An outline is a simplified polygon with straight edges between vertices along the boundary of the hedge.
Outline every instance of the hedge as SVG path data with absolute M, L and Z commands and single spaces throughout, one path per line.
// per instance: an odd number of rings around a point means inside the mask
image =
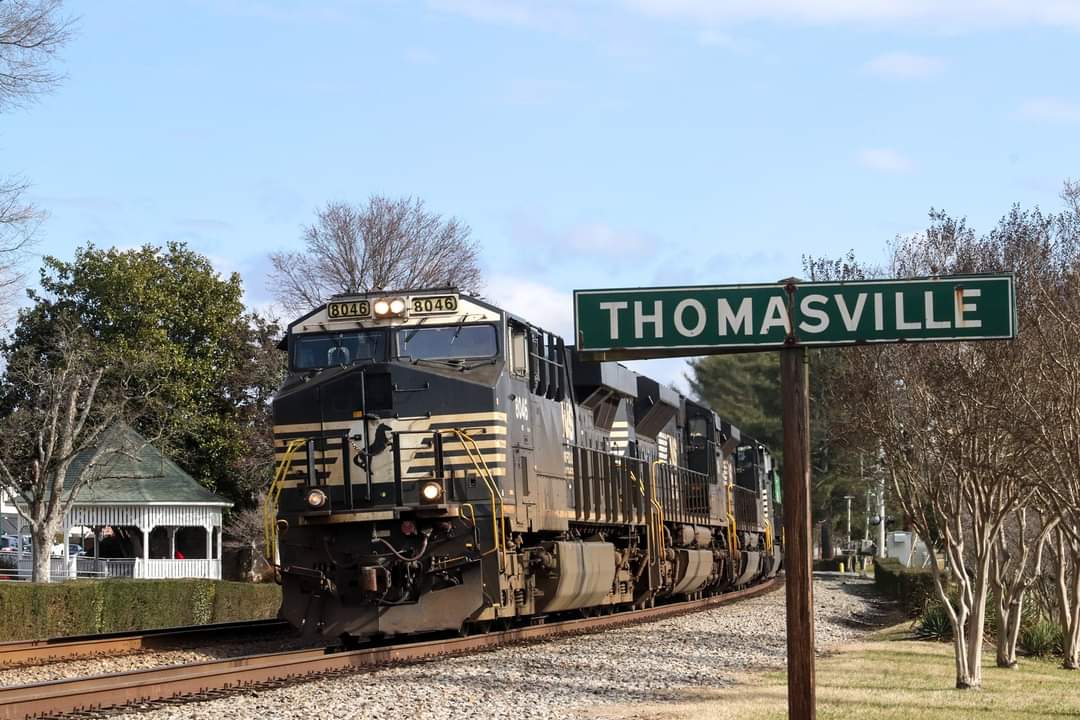
M 281 602 L 280 586 L 271 583 L 261 584 L 204 580 L 76 580 L 49 584 L 16 582 L 0 583 L 0 641 L 101 633 L 275 617 Z
M 894 558 L 875 558 L 875 585 L 882 594 L 898 601 L 907 613 L 913 617 L 919 615 L 930 601 L 936 597 L 936 590 L 931 570 L 926 569 L 908 568 Z

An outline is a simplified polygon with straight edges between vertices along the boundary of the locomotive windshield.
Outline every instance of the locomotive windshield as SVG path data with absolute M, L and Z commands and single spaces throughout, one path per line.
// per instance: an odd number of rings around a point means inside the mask
M 293 342 L 293 369 L 297 371 L 322 369 L 330 367 L 382 360 L 385 358 L 385 333 L 382 329 L 372 331 L 359 331 L 325 334 L 297 335 Z
M 496 330 L 493 325 L 463 325 L 443 327 L 421 327 L 398 330 L 398 355 L 418 359 L 444 360 L 449 359 L 478 359 L 494 357 L 498 351 Z

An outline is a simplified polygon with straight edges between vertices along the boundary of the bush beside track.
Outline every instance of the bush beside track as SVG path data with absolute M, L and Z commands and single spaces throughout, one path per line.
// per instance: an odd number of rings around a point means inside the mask
M 0 583 L 0 641 L 115 632 L 276 617 L 281 601 L 280 587 L 272 583 L 261 584 L 204 580 L 84 580 L 45 584 L 23 583 Z
M 875 585 L 882 594 L 899 602 L 905 611 L 912 617 L 921 614 L 928 604 L 936 598 L 936 591 L 931 570 L 910 568 L 906 567 L 895 558 L 876 558 L 874 571 Z

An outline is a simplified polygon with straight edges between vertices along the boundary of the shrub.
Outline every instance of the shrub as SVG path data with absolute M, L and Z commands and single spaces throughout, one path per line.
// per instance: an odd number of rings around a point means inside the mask
M 274 583 L 220 582 L 217 586 L 213 611 L 214 622 L 228 622 L 256 617 L 275 617 L 281 605 L 281 587 Z
M 882 594 L 899 602 L 903 608 L 910 616 L 915 617 L 924 611 L 937 594 L 932 573 L 928 569 L 907 568 L 894 558 L 876 558 L 875 563 L 875 585 Z
M 916 625 L 915 635 L 922 639 L 941 641 L 950 641 L 954 635 L 950 619 L 945 607 L 938 599 L 927 604 Z
M 273 617 L 277 614 L 281 599 L 280 587 L 273 584 L 256 584 L 203 580 L 110 580 L 76 580 L 59 583 L 37 584 L 25 582 L 0 583 L 0 640 L 29 639 L 123 631 Z
M 1034 656 L 1041 657 L 1062 653 L 1064 645 L 1064 635 L 1060 626 L 1044 618 L 1040 618 L 1036 621 L 1020 628 L 1019 643 L 1026 653 Z

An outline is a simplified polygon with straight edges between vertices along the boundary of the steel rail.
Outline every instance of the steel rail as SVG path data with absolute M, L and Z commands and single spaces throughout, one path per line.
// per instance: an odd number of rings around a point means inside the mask
M 287 651 L 79 678 L 0 688 L 0 720 L 16 720 L 113 709 L 136 703 L 172 702 L 242 687 L 270 684 L 332 674 L 376 669 L 391 663 L 415 663 L 452 655 L 458 655 L 553 637 L 593 633 L 625 625 L 655 621 L 699 611 L 776 590 L 782 584 L 778 578 L 754 587 L 704 599 L 594 617 L 562 621 L 445 640 L 435 640 L 356 650 L 326 649 Z
M 281 632 L 290 627 L 286 621 L 274 619 L 225 623 L 79 636 L 71 636 L 40 640 L 10 641 L 0 643 L 0 668 L 7 669 L 12 667 L 41 664 L 55 661 L 150 650 L 162 650 L 224 635 L 233 636 L 244 636 L 272 632 Z

